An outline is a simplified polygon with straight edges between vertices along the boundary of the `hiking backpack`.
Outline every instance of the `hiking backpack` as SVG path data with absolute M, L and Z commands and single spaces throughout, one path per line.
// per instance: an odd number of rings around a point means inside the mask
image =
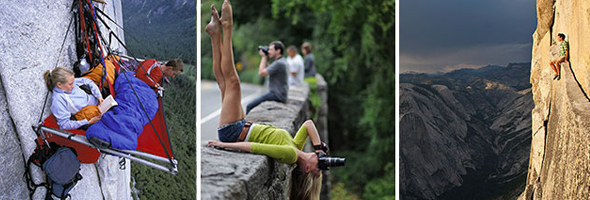
M 50 200 L 52 195 L 53 195 L 63 200 L 70 196 L 68 193 L 82 177 L 79 172 L 81 164 L 77 158 L 77 154 L 74 149 L 67 147 L 63 147 L 51 142 L 48 147 L 45 143 L 42 145 L 38 145 L 33 154 L 29 158 L 26 164 L 25 174 L 24 174 L 27 184 L 27 186 L 30 191 L 31 200 L 36 189 L 41 186 L 46 187 L 47 191 L 45 198 L 46 200 Z M 42 169 L 45 173 L 46 183 L 35 184 L 30 173 L 32 164 Z

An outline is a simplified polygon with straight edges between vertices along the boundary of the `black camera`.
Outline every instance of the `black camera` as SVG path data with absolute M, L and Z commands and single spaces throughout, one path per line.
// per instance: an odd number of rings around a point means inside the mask
M 329 167 L 337 167 L 344 166 L 345 164 L 345 158 L 333 157 L 328 157 L 325 153 L 321 152 L 317 152 L 318 160 L 318 168 L 322 170 L 329 170 Z
M 258 50 L 262 50 L 265 55 L 268 55 L 269 46 L 258 46 Z

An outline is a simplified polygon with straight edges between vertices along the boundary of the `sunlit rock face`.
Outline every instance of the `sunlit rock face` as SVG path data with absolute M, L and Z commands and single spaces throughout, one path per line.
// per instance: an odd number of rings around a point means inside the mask
M 560 1 L 544 0 L 537 0 L 537 28 L 533 37 L 532 61 L 530 82 L 532 83 L 532 89 L 535 106 L 532 113 L 532 142 L 526 189 L 518 199 L 586 199 L 590 194 L 590 144 L 590 138 L 588 134 L 590 130 L 590 101 L 588 97 L 590 89 L 590 55 L 588 51 L 590 47 L 590 38 L 587 34 L 590 30 L 590 2 L 583 0 Z M 560 33 L 564 33 L 570 44 L 570 62 L 561 64 L 561 78 L 558 82 L 552 79 L 554 73 L 548 63 L 557 57 L 556 37 Z
M 33 153 L 35 147 L 34 140 L 37 136 L 30 127 L 37 124 L 41 113 L 47 89 L 43 82 L 42 73 L 57 66 L 67 67 L 71 68 L 76 59 L 73 24 L 66 38 L 69 23 L 72 16 L 70 9 L 73 0 L 27 0 L 25 1 L 0 1 L 0 57 L 0 133 L 2 140 L 0 148 L 0 199 L 29 199 L 29 192 L 23 177 L 25 160 Z M 120 170 L 118 165 L 119 159 L 111 156 L 102 156 L 96 164 L 83 164 L 80 172 L 83 177 L 70 193 L 73 199 L 130 199 L 131 195 L 129 186 L 130 178 L 130 165 L 124 170 Z M 122 10 L 120 1 L 106 0 L 106 4 L 97 4 L 112 18 L 122 25 Z M 33 177 L 36 183 L 44 182 L 44 177 L 38 168 L 33 167 Z M 45 192 L 45 188 L 38 188 L 32 199 L 43 199 Z M 113 25 L 109 24 L 113 31 L 123 38 L 122 30 Z M 50 114 L 49 108 L 51 101 L 50 96 L 43 118 Z M 115 44 L 111 48 L 125 52 Z M 109 32 L 103 31 L 107 39 Z

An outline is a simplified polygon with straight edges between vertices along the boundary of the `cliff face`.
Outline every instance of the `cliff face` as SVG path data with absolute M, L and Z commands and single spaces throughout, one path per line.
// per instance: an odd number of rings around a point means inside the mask
M 525 64 L 511 64 L 507 67 L 491 66 L 475 70 L 470 69 L 454 71 L 443 75 L 413 74 L 400 75 L 400 140 L 400 174 L 401 194 L 404 199 L 471 199 L 514 198 L 523 190 L 530 142 L 530 111 L 533 106 L 530 87 L 527 83 L 529 63 Z M 507 190 L 510 194 L 504 196 Z M 480 188 L 487 188 L 483 192 Z
M 0 150 L 0 199 L 29 199 L 29 192 L 23 177 L 25 160 L 32 154 L 35 147 L 34 140 L 36 136 L 31 127 L 38 122 L 47 90 L 43 82 L 42 73 L 47 70 L 55 67 L 59 57 L 58 66 L 71 67 L 76 59 L 73 26 L 67 37 L 61 54 L 58 53 L 67 30 L 68 24 L 72 15 L 69 11 L 72 0 L 28 0 L 19 2 L 9 1 L 0 1 L 0 126 L 1 143 Z M 70 193 L 73 199 L 130 199 L 130 167 L 127 163 L 127 170 L 120 170 L 118 166 L 118 158 L 110 156 L 102 156 L 96 164 L 82 164 L 81 173 L 83 177 Z M 122 15 L 120 1 L 106 0 L 107 4 L 99 6 L 110 16 L 122 25 Z M 36 183 L 45 182 L 41 171 L 34 167 L 33 175 Z M 45 193 L 45 188 L 38 188 L 33 199 L 41 199 Z M 43 118 L 49 116 L 50 97 Z M 122 38 L 122 30 L 115 29 Z M 116 44 L 112 49 L 117 49 Z
M 587 96 L 590 91 L 590 55 L 588 51 L 590 47 L 590 38 L 588 34 L 590 30 L 590 2 L 583 0 L 557 1 L 548 0 L 537 0 L 538 26 L 533 36 L 534 40 L 530 81 L 532 85 L 533 97 L 535 104 L 532 114 L 532 142 L 526 189 L 519 199 L 580 199 L 590 197 L 590 138 L 588 134 L 590 130 L 590 101 Z M 561 68 L 562 78 L 558 81 L 552 80 L 553 72 L 548 63 L 557 56 L 557 48 L 551 46 L 558 33 L 564 33 L 570 44 L 570 62 L 562 64 Z

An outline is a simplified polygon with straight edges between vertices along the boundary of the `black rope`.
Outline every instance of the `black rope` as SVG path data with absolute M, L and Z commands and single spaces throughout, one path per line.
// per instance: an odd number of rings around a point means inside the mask
M 168 151 L 165 146 L 155 127 L 149 118 L 149 116 L 142 103 L 133 87 L 125 73 L 123 73 L 128 83 L 132 89 L 133 92 L 144 112 L 144 113 L 148 119 L 151 126 L 159 140 L 159 141 L 167 156 L 170 162 L 170 164 L 173 164 L 173 162 L 170 155 L 169 155 Z M 131 57 L 139 64 L 137 65 L 143 69 L 143 70 L 147 72 L 147 71 L 139 62 L 135 57 Z M 120 39 L 115 35 L 115 36 L 120 43 L 125 47 L 128 52 L 129 50 L 122 43 Z M 114 59 L 116 63 L 120 65 L 118 66 L 123 66 L 120 62 L 120 60 Z M 148 76 L 150 79 L 152 78 Z M 162 106 L 163 108 L 163 104 L 162 102 Z M 163 113 L 163 109 L 162 107 L 162 111 Z
M 171 165 L 174 165 L 171 156 L 163 142 L 151 120 L 149 120 L 149 116 L 139 97 L 136 92 L 133 86 L 130 82 L 126 74 L 127 73 L 123 73 L 124 77 L 125 77 L 127 82 L 131 88 L 134 93 L 134 95 L 137 99 L 153 130 L 158 138 L 161 145 L 169 160 Z M 145 69 L 134 56 L 133 59 L 137 62 L 139 66 L 147 72 Z M 114 59 L 115 62 L 121 66 L 120 60 Z M 163 104 L 162 102 L 162 106 L 163 108 Z M 163 113 L 163 109 L 162 107 L 162 111 Z M 127 51 L 129 51 L 128 48 Z
M 130 82 L 126 74 L 127 73 L 123 73 L 124 77 L 125 77 L 127 82 L 131 88 L 141 107 L 153 130 L 158 138 L 159 141 L 167 156 L 168 160 L 169 160 L 171 165 L 174 165 L 172 158 L 166 147 L 163 142 L 158 132 L 149 117 L 149 115 L 146 110 L 142 103 L 133 86 Z M 115 37 L 124 48 L 129 52 L 129 50 L 119 38 L 110 30 L 110 35 L 114 35 Z M 135 57 L 131 57 L 139 64 L 137 65 L 143 69 L 143 70 L 147 72 L 147 71 L 140 63 Z M 107 48 L 108 54 L 112 54 L 110 47 L 110 43 L 105 46 L 109 47 Z M 119 59 L 118 61 L 115 57 L 114 61 L 121 66 L 122 66 Z M 103 42 L 107 42 L 105 41 L 103 39 Z M 150 79 L 152 78 L 148 76 Z M 162 102 L 162 106 L 163 108 L 163 104 Z
M 72 24 L 74 16 L 73 15 L 70 17 L 70 21 L 67 29 L 66 34 L 63 40 L 62 41 L 62 45 L 61 45 L 56 64 L 54 68 L 57 67 L 57 66 L 59 63 L 60 56 L 64 46 L 65 42 L 65 40 L 66 40 L 70 30 L 70 28 Z
M 130 82 L 126 74 L 124 74 L 125 77 L 139 103 L 151 126 L 159 140 L 159 141 L 163 148 L 171 165 L 174 165 L 172 158 L 154 125 L 149 118 L 149 116 L 138 95 L 134 88 Z M 68 35 L 74 16 L 72 14 L 66 34 L 62 42 L 62 47 L 61 45 L 60 51 L 58 55 L 58 59 L 54 68 L 59 64 L 59 55 L 60 55 Z M 101 41 L 105 44 L 108 54 L 112 54 L 110 47 L 110 44 L 107 44 L 101 33 L 99 27 L 97 32 L 100 36 L 103 41 Z M 47 103 L 47 99 L 50 91 L 48 89 L 45 99 L 42 111 L 39 120 L 39 124 L 41 124 L 45 108 Z M 109 40 L 113 35 L 117 39 L 122 46 L 129 52 L 129 50 L 119 38 L 111 31 L 110 31 Z M 105 16 L 119 27 L 122 28 L 109 17 L 103 13 L 100 9 L 96 9 L 100 13 Z M 147 71 L 139 62 L 134 56 L 133 58 L 143 70 L 147 72 Z M 103 20 L 98 17 L 102 23 L 110 30 L 110 28 Z M 121 66 L 120 60 L 114 59 L 117 63 Z M 37 130 L 40 130 L 40 125 Z
M 156 134 L 169 160 L 171 165 L 173 165 L 173 162 L 170 155 L 158 133 L 153 124 L 149 118 L 149 116 L 139 97 L 136 92 L 134 88 L 130 82 L 125 72 L 123 74 L 130 86 L 135 95 L 149 122 L 152 128 Z
M 111 18 L 102 11 L 99 9 L 95 9 L 100 12 L 97 12 L 104 16 L 110 21 L 118 27 L 124 30 L 124 28 Z M 112 36 L 116 36 L 115 37 L 124 48 L 129 51 L 129 50 L 125 45 L 113 31 L 110 31 L 109 39 L 109 43 L 111 43 Z M 126 33 L 128 34 L 125 35 L 130 37 L 137 42 L 141 44 L 141 41 L 140 41 L 131 34 Z M 97 14 L 97 16 L 104 25 L 108 27 L 108 26 L 103 19 L 101 19 Z M 148 48 L 149 53 L 153 54 L 155 55 L 152 51 Z
M 101 10 L 97 8 L 96 10 L 97 10 L 99 14 L 105 17 L 112 22 L 118 27 L 122 29 L 125 29 L 121 26 L 106 14 Z M 102 18 L 101 21 L 104 23 L 102 24 L 106 24 Z
M 59 63 L 60 57 L 62 51 L 66 40 L 68 35 L 73 21 L 74 16 L 73 14 L 70 18 L 70 21 L 64 38 L 62 41 L 62 43 L 59 52 L 58 51 L 57 61 L 54 68 L 56 68 L 57 67 Z M 49 87 L 48 90 L 46 93 L 42 110 L 41 114 L 38 121 L 38 124 L 41 124 L 42 120 L 42 119 L 47 102 L 48 96 L 50 92 Z M 37 132 L 39 131 L 38 129 Z M 40 126 L 39 127 L 40 129 Z

